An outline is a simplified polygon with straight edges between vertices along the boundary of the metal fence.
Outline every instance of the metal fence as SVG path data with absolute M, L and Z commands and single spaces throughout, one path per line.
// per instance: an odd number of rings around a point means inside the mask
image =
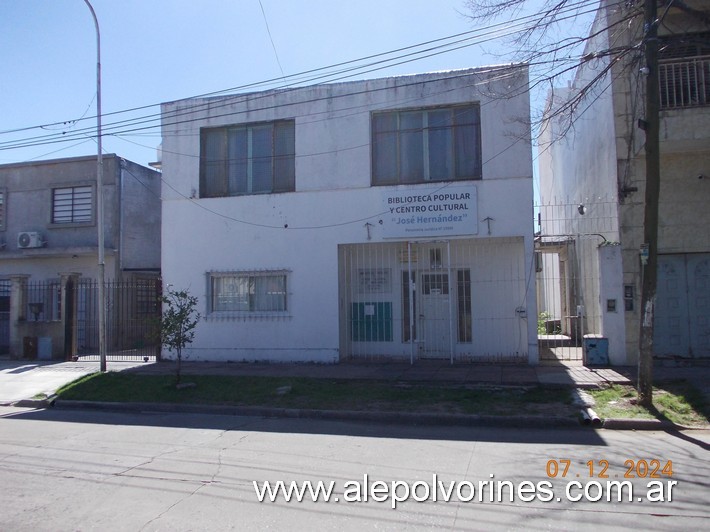
M 341 350 L 345 357 L 356 359 L 440 359 L 453 361 L 522 362 L 527 360 L 527 323 L 515 309 L 523 306 L 526 298 L 526 268 L 522 238 L 492 238 L 488 239 L 457 239 L 422 242 L 397 242 L 341 245 L 339 252 L 341 312 L 340 316 Z
M 600 298 L 600 277 L 599 248 L 618 239 L 618 218 L 616 214 L 617 205 L 613 198 L 597 198 L 574 201 L 569 199 L 552 201 L 536 207 L 538 228 L 535 245 L 536 294 L 538 309 L 538 345 L 542 363 L 566 363 L 581 364 L 584 358 L 583 339 L 585 335 L 601 333 L 602 312 Z
M 106 281 L 105 286 L 106 308 L 106 355 L 109 360 L 129 360 L 142 359 L 155 360 L 159 355 L 159 328 L 161 283 L 156 277 L 126 281 Z M 78 355 L 81 360 L 99 360 L 98 282 L 93 280 L 81 280 L 76 286 L 77 324 L 77 337 Z
M 70 278 L 63 282 L 59 279 L 39 281 L 22 279 L 14 291 L 12 281 L 0 280 L 0 354 L 10 353 L 13 334 L 16 335 L 15 348 L 23 356 L 59 357 L 63 352 L 65 357 L 76 356 L 83 360 L 99 359 L 98 294 L 98 284 L 96 280 L 82 279 L 77 282 Z M 106 353 L 109 360 L 155 360 L 159 355 L 159 331 L 161 283 L 157 277 L 133 278 L 128 281 L 109 281 L 105 282 L 106 306 Z M 12 301 L 12 297 L 18 297 L 19 301 Z
M 50 322 L 61 321 L 62 317 L 61 312 L 62 308 L 61 299 L 61 285 L 59 280 L 53 281 L 32 281 L 24 283 L 25 301 L 24 317 L 29 321 L 40 322 Z

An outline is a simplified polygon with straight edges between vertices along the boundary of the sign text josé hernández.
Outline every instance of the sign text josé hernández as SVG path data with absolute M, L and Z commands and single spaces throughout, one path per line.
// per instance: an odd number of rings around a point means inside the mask
M 418 190 L 391 190 L 383 195 L 383 210 L 387 213 L 383 218 L 384 238 L 421 237 L 435 237 L 469 235 L 477 234 L 477 201 L 476 186 L 456 186 L 443 184 L 437 187 Z

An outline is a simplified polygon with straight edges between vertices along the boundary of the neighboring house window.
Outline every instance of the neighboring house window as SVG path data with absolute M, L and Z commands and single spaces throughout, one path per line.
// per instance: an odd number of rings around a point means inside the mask
M 267 123 L 260 123 L 205 129 L 201 129 L 201 146 L 200 197 L 215 197 L 295 191 L 295 123 L 292 119 Z
M 5 194 L 3 190 L 0 190 L 0 231 L 5 230 Z
M 710 105 L 710 32 L 659 37 L 659 88 L 661 109 L 697 106 Z
M 81 186 L 61 188 L 56 188 L 52 190 L 52 223 L 56 224 L 75 223 L 86 223 L 92 221 L 92 188 L 89 184 L 88 186 Z
M 287 308 L 287 273 L 283 271 L 258 272 L 210 273 L 210 299 L 209 312 L 241 312 L 245 313 L 264 312 L 285 312 Z
M 482 171 L 480 127 L 480 110 L 478 104 L 440 108 L 379 112 L 372 115 L 372 181 L 374 185 L 391 185 L 422 182 L 480 179 Z

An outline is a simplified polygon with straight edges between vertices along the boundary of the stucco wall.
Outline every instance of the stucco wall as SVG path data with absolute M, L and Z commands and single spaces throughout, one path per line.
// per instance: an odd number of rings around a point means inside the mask
M 121 165 L 121 208 L 120 239 L 121 245 L 120 268 L 132 270 L 139 269 L 152 269 L 156 270 L 160 268 L 161 207 L 160 202 L 160 173 L 123 159 Z
M 476 102 L 481 103 L 483 180 L 471 182 L 477 189 L 478 233 L 472 238 L 521 237 L 521 248 L 507 258 L 516 263 L 521 255 L 527 272 L 532 260 L 532 174 L 529 135 L 517 119 L 530 113 L 526 91 L 511 99 L 497 100 L 490 94 L 508 92 L 512 86 L 528 86 L 525 69 L 513 69 L 511 76 L 486 86 L 479 83 L 489 75 L 485 70 L 431 74 L 329 85 L 208 100 L 177 102 L 163 105 L 163 196 L 162 245 L 163 275 L 166 283 L 199 296 L 202 319 L 189 355 L 194 359 L 253 359 L 335 361 L 339 358 L 338 245 L 386 241 L 380 221 L 384 211 L 383 195 L 393 188 L 415 191 L 431 185 L 396 187 L 370 187 L 370 113 L 376 110 Z M 296 124 L 296 191 L 290 193 L 199 199 L 199 127 L 276 119 L 294 117 Z M 286 317 L 226 318 L 207 313 L 207 271 L 288 270 L 289 310 Z M 537 360 L 534 318 L 521 337 L 515 337 L 515 347 Z M 535 316 L 534 288 L 527 298 L 524 293 L 516 304 L 528 305 L 528 315 Z M 194 114 L 181 115 L 180 124 L 172 125 L 171 114 L 194 109 Z M 492 218 L 490 235 L 483 219 Z M 195 108 L 203 104 L 210 106 L 207 112 Z M 497 264 L 505 269 L 507 259 Z
M 97 270 L 96 179 L 97 173 L 96 157 L 79 157 L 27 163 L 0 165 L 0 188 L 5 194 L 5 230 L 0 232 L 0 239 L 6 243 L 0 251 L 0 275 L 27 274 L 39 280 L 53 279 L 63 272 L 77 272 L 84 277 L 95 278 Z M 159 173 L 113 155 L 107 155 L 103 157 L 104 225 L 106 274 L 108 278 L 117 278 L 123 268 L 158 269 L 160 265 L 160 184 Z M 52 224 L 52 188 L 85 185 L 92 186 L 93 211 L 91 223 Z M 40 248 L 22 249 L 17 247 L 17 234 L 25 231 L 38 232 L 45 244 Z M 118 208 L 122 200 L 124 208 L 123 213 Z M 123 170 L 123 164 L 132 174 Z
M 568 132 L 564 140 L 551 148 L 549 157 L 541 158 L 541 193 L 554 201 L 553 197 L 572 197 L 575 201 L 595 203 L 595 191 L 604 191 L 618 206 L 618 213 L 606 213 L 615 226 L 611 232 L 601 231 L 608 239 L 621 241 L 622 282 L 633 289 L 633 310 L 624 311 L 626 351 L 626 364 L 637 363 L 640 311 L 641 269 L 638 251 L 642 245 L 645 202 L 645 174 L 644 133 L 638 126 L 638 120 L 644 118 L 644 79 L 636 55 L 628 54 L 615 64 L 600 86 L 609 88 L 602 94 L 590 94 L 586 100 L 595 99 L 589 108 Z M 710 251 L 710 236 L 702 229 L 710 220 L 707 210 L 708 179 L 698 177 L 710 174 L 710 131 L 707 127 L 710 109 L 706 106 L 660 111 L 661 188 L 659 200 L 659 253 L 690 253 Z M 640 17 L 631 23 L 625 23 L 609 37 L 609 32 L 604 32 L 588 43 L 585 53 L 603 50 L 613 45 L 638 42 L 642 33 L 642 21 Z M 703 30 L 696 17 L 690 17 L 681 10 L 670 9 L 658 34 Z M 605 0 L 591 33 L 619 20 L 627 8 Z M 576 87 L 605 64 L 595 58 L 579 70 L 575 83 Z M 565 99 L 572 88 L 561 91 Z M 610 288 L 602 283 L 602 290 Z

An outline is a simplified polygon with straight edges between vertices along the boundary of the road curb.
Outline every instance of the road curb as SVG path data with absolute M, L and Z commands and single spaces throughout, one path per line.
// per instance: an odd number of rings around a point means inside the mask
M 604 419 L 601 428 L 615 430 L 632 430 L 661 431 L 672 430 L 677 431 L 684 430 L 708 430 L 702 427 L 690 427 L 676 424 L 672 422 L 654 419 L 640 419 L 618 418 L 613 418 L 609 419 Z
M 43 399 L 25 399 L 21 400 L 11 403 L 11 406 L 17 407 L 32 408 L 43 408 L 54 407 L 58 396 L 55 394 L 51 394 Z
M 499 416 L 455 414 L 394 412 L 379 412 L 299 409 L 215 405 L 205 405 L 162 403 L 127 403 L 57 400 L 54 407 L 65 409 L 85 409 L 136 412 L 188 413 L 278 418 L 335 420 L 346 421 L 364 421 L 390 424 L 444 426 L 473 426 L 496 427 L 542 428 L 564 428 L 581 427 L 577 419 L 549 416 Z
M 120 412 L 150 412 L 225 415 L 254 417 L 374 422 L 388 424 L 411 425 L 528 428 L 569 428 L 618 430 L 669 431 L 708 430 L 708 427 L 696 427 L 679 425 L 671 422 L 652 419 L 610 418 L 604 419 L 600 425 L 585 424 L 582 419 L 550 416 L 503 416 L 460 414 L 325 410 L 213 405 L 162 403 L 114 402 L 62 400 L 55 395 L 51 395 L 44 399 L 38 400 L 31 399 L 14 402 L 10 406 L 41 409 L 53 407 L 70 410 L 100 410 Z

